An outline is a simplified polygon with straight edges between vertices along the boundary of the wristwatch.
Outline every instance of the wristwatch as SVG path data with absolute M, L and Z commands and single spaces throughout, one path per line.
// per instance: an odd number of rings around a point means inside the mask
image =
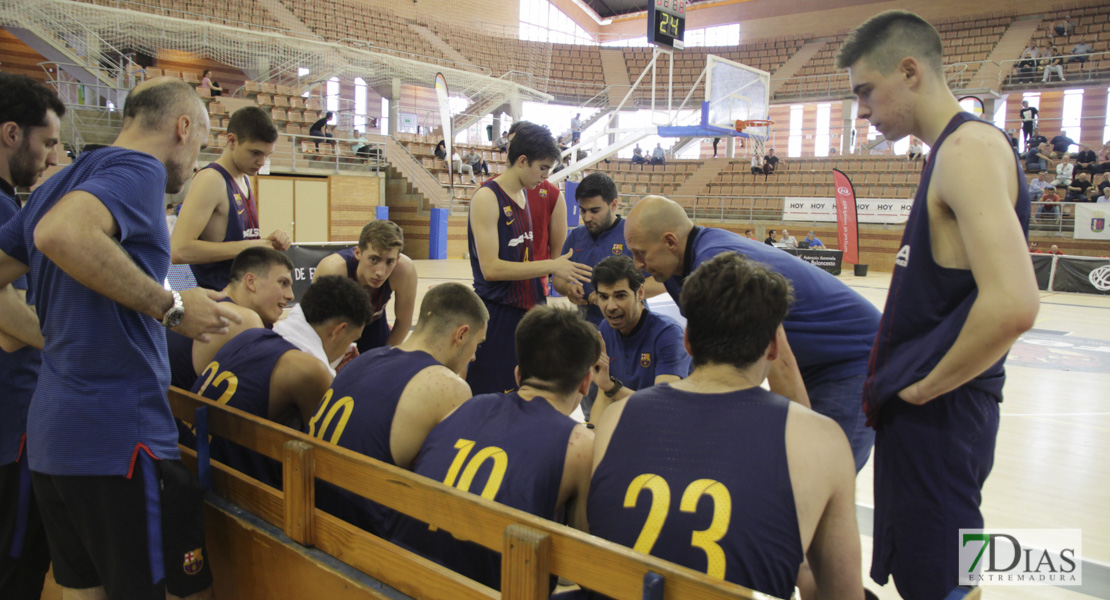
M 610 380 L 613 385 L 610 390 L 604 392 L 606 396 L 611 398 L 618 394 L 624 386 L 622 382 L 614 376 L 610 376 Z
M 179 325 L 184 318 L 185 310 L 181 296 L 177 291 L 171 291 L 173 298 L 173 304 L 170 309 L 166 312 L 162 319 L 162 324 L 168 328 L 173 328 Z

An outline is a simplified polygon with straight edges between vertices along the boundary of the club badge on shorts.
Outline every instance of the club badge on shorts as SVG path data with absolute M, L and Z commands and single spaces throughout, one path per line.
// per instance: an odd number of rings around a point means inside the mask
M 503 209 L 504 213 L 507 218 L 511 218 L 512 216 L 512 208 L 508 206 L 504 206 Z
M 645 368 L 651 367 L 651 353 L 642 353 L 640 359 L 640 365 Z
M 201 547 L 184 554 L 183 569 L 186 574 L 193 575 L 200 573 L 204 565 L 204 560 Z
M 612 249 L 612 255 L 618 255 L 623 254 L 624 244 L 620 243 L 614 243 Z

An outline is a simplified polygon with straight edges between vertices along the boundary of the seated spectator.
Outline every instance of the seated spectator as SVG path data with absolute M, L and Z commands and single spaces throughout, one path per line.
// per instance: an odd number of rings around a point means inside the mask
M 1038 247 L 1038 241 L 1029 241 L 1029 249 L 1030 253 L 1043 254 L 1043 253 Z
M 1097 203 L 1110 203 L 1110 190 L 1102 190 L 1096 200 Z
M 1076 155 L 1075 171 L 1078 173 L 1087 173 L 1093 175 L 1099 171 L 1098 166 L 1098 159 L 1096 154 L 1088 145 L 1081 145 L 1081 151 Z
M 1092 52 L 1092 47 L 1088 44 L 1084 42 L 1078 42 L 1071 51 L 1071 56 L 1068 60 L 1068 64 L 1078 62 L 1083 66 L 1089 59 Z
M 1100 194 L 1105 192 L 1110 189 L 1110 173 L 1102 173 L 1099 177 L 1099 179 L 1096 183 L 1096 187 Z
M 1110 173 L 1110 140 L 1104 144 L 1104 146 L 1096 153 L 1098 170 L 1101 173 Z
M 1074 24 L 1070 22 L 1070 16 L 1065 16 L 1063 20 L 1056 23 L 1053 28 L 1054 31 L 1058 37 L 1064 37 L 1070 35 L 1074 32 Z
M 661 147 L 661 143 L 657 143 L 656 148 L 652 151 L 651 165 L 661 165 L 665 163 L 665 151 Z
M 1030 199 L 1035 202 L 1039 200 L 1042 195 L 1048 190 L 1055 190 L 1055 186 L 1052 185 L 1049 174 L 1047 173 L 1042 173 L 1029 183 Z
M 1025 171 L 1031 173 L 1048 171 L 1050 160 L 1049 156 L 1050 152 L 1048 144 L 1044 143 L 1039 147 L 1030 145 L 1025 155 Z
M 309 135 L 314 138 L 315 149 L 319 150 L 319 145 L 322 140 L 332 145 L 334 150 L 334 141 L 330 140 L 335 136 L 327 131 L 328 123 L 333 117 L 333 112 L 326 112 L 325 116 L 312 124 L 309 129 Z
M 1090 202 L 1094 199 L 1089 194 L 1097 189 L 1090 180 L 1090 175 L 1085 172 L 1081 172 L 1076 177 L 1067 187 L 1067 193 L 1065 199 L 1068 202 Z
M 1032 147 L 1038 147 L 1042 144 L 1047 143 L 1049 140 L 1045 136 L 1040 133 L 1039 127 L 1033 127 L 1031 136 L 1027 141 L 1026 146 L 1027 148 Z
M 1063 70 L 1063 59 L 1058 48 L 1054 45 L 1051 45 L 1046 54 L 1042 54 L 1041 63 L 1044 69 L 1042 77 L 1042 82 L 1048 82 L 1050 74 L 1055 73 L 1060 81 L 1066 81 Z
M 764 156 L 764 170 L 766 174 L 777 172 L 780 160 L 775 154 L 774 148 L 769 148 L 768 154 Z
M 1066 253 L 1064 253 L 1059 249 L 1057 245 L 1053 244 L 1050 248 L 1049 252 L 1047 253 L 1054 255 L 1063 255 Z
M 915 162 L 923 158 L 923 146 L 920 140 L 912 136 L 907 154 L 907 160 Z M 1016 138 L 1013 141 L 1016 148 Z
M 1037 60 L 1040 56 L 1040 49 L 1036 46 L 1030 43 L 1025 49 L 1021 55 L 1016 66 L 1018 70 L 1018 81 L 1025 83 L 1032 82 L 1037 68 Z
M 1016 130 L 1010 129 L 1007 133 L 1010 140 L 1011 145 L 1015 153 L 1017 153 L 1019 144 L 1018 138 L 1016 134 Z
M 211 70 L 203 70 L 201 81 L 199 87 L 203 89 L 208 89 L 210 92 L 210 96 L 215 97 L 222 96 L 222 88 L 219 83 L 211 79 Z
M 1038 207 L 1036 215 L 1038 220 L 1046 219 L 1050 219 L 1054 221 L 1059 221 L 1060 213 L 1059 207 L 1054 204 L 1061 202 L 1060 197 L 1057 192 L 1055 187 L 1045 189 L 1040 199 L 1041 204 Z
M 351 150 L 358 156 L 366 158 L 370 157 L 370 152 L 371 148 L 369 144 L 369 141 L 361 131 L 355 129 L 354 134 L 355 141 L 351 145 Z
M 756 239 L 753 230 L 749 229 L 745 229 L 744 233 L 744 237 L 754 240 Z
M 496 145 L 499 149 L 500 152 L 507 152 L 509 141 L 508 137 L 507 132 L 502 132 L 501 136 L 497 139 Z
M 768 245 L 773 246 L 778 242 L 776 230 L 772 229 L 768 231 L 768 236 L 765 240 L 764 243 Z
M 1074 164 L 1071 163 L 1069 156 L 1065 154 L 1061 159 L 1061 161 L 1056 167 L 1056 177 L 1052 183 L 1055 186 L 1070 186 L 1074 177 Z
M 762 174 L 766 174 L 764 168 L 763 157 L 756 153 L 751 156 L 751 173 L 755 175 Z
M 798 243 L 795 237 L 789 234 L 789 230 L 783 228 L 782 232 L 781 237 L 779 241 L 787 247 L 797 248 Z
M 806 236 L 803 240 L 804 243 L 808 243 L 808 248 L 824 248 L 826 247 L 822 241 L 817 237 L 814 231 L 809 231 Z
M 474 170 L 470 163 L 464 163 L 459 153 L 455 151 L 452 156 L 452 167 L 453 171 L 461 176 L 464 173 L 469 174 L 471 184 L 477 183 L 474 174 Z
M 1059 158 L 1068 153 L 1070 147 L 1078 144 L 1063 132 L 1061 132 L 1050 141 L 1051 148 L 1052 152 L 1050 156 L 1053 158 Z
M 442 160 L 446 161 L 446 149 L 445 140 L 440 140 L 437 144 L 434 149 L 433 153 L 436 158 Z
M 463 161 L 469 165 L 470 165 L 474 174 L 480 174 L 489 175 L 490 171 L 487 162 L 482 158 L 481 153 L 471 149 L 467 149 L 463 155 Z
M 639 164 L 641 165 L 646 163 L 646 159 L 643 155 L 643 152 L 638 143 L 633 150 L 632 162 L 635 164 Z

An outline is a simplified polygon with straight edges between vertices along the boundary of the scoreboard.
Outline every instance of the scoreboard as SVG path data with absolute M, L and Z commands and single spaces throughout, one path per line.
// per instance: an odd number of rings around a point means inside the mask
M 650 0 L 651 4 L 648 9 L 648 26 L 647 39 L 650 43 L 663 47 L 682 50 L 684 46 L 684 40 L 686 10 L 689 0 Z

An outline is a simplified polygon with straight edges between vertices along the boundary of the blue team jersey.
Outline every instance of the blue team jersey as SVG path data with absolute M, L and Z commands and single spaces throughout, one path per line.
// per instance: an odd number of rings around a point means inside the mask
M 8 464 L 16 461 L 19 457 L 22 438 L 26 428 L 27 412 L 37 382 L 42 353 L 38 349 L 28 346 L 11 353 L 0 351 L 0 381 L 4 382 L 4 390 L 0 397 L 0 414 L 5 415 L 0 420 L 0 465 Z M 17 216 L 19 205 L 13 190 L 8 185 L 6 181 L 0 180 L 0 226 Z M 26 276 L 22 276 L 11 284 L 16 289 L 28 290 Z M 32 303 L 30 294 L 27 302 Z
M 730 393 L 702 394 L 676 390 L 666 383 L 637 393 L 628 400 L 603 457 L 593 475 L 586 506 L 591 534 L 779 598 L 789 598 L 793 593 L 798 571 L 804 557 L 786 454 L 785 429 L 789 400 L 757 387 Z M 699 532 L 708 532 L 710 540 L 699 540 Z M 635 502 L 626 508 L 626 498 Z
M 95 196 L 111 214 L 119 228 L 118 243 L 142 272 L 161 286 L 168 273 L 170 250 L 164 211 L 165 167 L 151 155 L 116 147 L 110 147 L 83 154 L 72 164 L 46 181 L 32 196 L 17 218 L 11 220 L 0 232 L 0 250 L 29 265 L 31 287 L 45 341 L 38 384 L 28 413 L 27 444 L 31 470 L 49 475 L 129 475 L 134 454 L 141 448 L 160 459 L 178 459 L 177 431 L 166 396 L 170 378 L 164 328 L 157 320 L 129 309 L 97 293 L 70 277 L 34 246 L 34 231 L 41 218 L 65 195 L 78 190 Z
M 532 219 L 529 205 L 522 207 L 509 197 L 495 181 L 491 180 L 481 185 L 495 193 L 498 205 L 497 226 L 499 246 L 498 256 L 501 260 L 515 262 L 531 262 L 534 258 Z M 487 281 L 483 276 L 472 229 L 468 221 L 468 240 L 475 291 L 480 297 L 489 302 L 512 306 L 526 310 L 545 301 L 540 278 L 535 278 L 516 281 Z
M 879 325 L 880 313 L 871 303 L 834 276 L 813 265 L 779 249 L 721 229 L 694 227 L 687 242 L 683 275 L 670 278 L 664 284 L 674 300 L 681 307 L 679 299 L 683 280 L 700 265 L 721 253 L 733 251 L 766 265 L 783 276 L 793 284 L 795 299 L 786 316 L 783 325 L 807 386 L 866 374 L 868 357 Z
M 285 354 L 298 348 L 270 329 L 253 328 L 244 331 L 226 343 L 199 375 L 191 391 L 207 398 L 265 419 L 270 419 L 271 380 L 276 363 Z M 281 487 L 282 468 L 280 464 L 258 453 L 217 437 L 212 437 L 210 457 L 274 487 Z
M 624 238 L 625 221 L 618 215 L 611 226 L 594 237 L 585 226 L 574 227 L 569 233 L 562 249 L 562 255 L 573 249 L 572 261 L 593 267 L 603 259 L 611 256 L 626 255 L 631 257 L 631 251 L 627 249 Z M 585 305 L 585 313 L 583 317 L 588 321 L 599 327 L 604 320 L 601 310 L 596 304 Z M 586 298 L 594 290 L 592 284 L 586 282 L 583 286 Z
M 173 331 L 167 331 L 167 354 L 171 372 L 171 385 L 186 390 L 191 390 L 197 378 L 192 359 L 193 339 Z
M 655 385 L 655 377 L 662 375 L 674 375 L 682 379 L 689 375 L 692 360 L 683 345 L 684 332 L 680 325 L 668 317 L 651 312 L 645 308 L 640 321 L 627 337 L 612 328 L 607 322 L 603 322 L 599 329 L 606 346 L 606 351 L 610 359 L 609 372 L 631 390 L 641 390 Z
M 360 355 L 339 372 L 310 424 L 309 434 L 391 465 L 397 464 L 391 452 L 391 430 L 398 403 L 409 382 L 421 371 L 441 364 L 429 354 L 421 351 L 407 352 L 394 347 L 382 347 Z M 317 507 L 378 536 L 386 536 L 394 514 L 390 509 L 325 482 L 317 482 Z
M 246 191 L 242 190 L 237 181 L 222 167 L 214 162 L 205 167 L 217 171 L 224 178 L 227 191 L 228 209 L 227 224 L 222 242 L 230 242 L 261 238 L 257 211 L 248 177 Z M 192 264 L 190 266 L 199 287 L 216 290 L 223 290 L 230 282 L 230 271 L 233 259 L 210 263 Z
M 414 463 L 414 472 L 435 480 L 547 519 L 555 519 L 559 492 L 570 435 L 577 422 L 558 411 L 541 396 L 527 401 L 514 392 L 506 394 L 487 394 L 471 398 L 431 431 Z M 411 549 L 489 587 L 500 589 L 500 554 L 470 542 L 461 542 L 444 530 L 430 531 L 427 524 L 399 515 L 393 536 L 393 542 Z
M 934 262 L 930 236 L 927 196 L 936 158 L 948 136 L 966 122 L 983 122 L 970 113 L 962 112 L 953 117 L 933 146 L 929 160 L 925 165 L 896 260 L 879 333 L 876 338 L 864 391 L 864 407 L 871 423 L 875 423 L 880 410 L 885 402 L 897 396 L 898 392 L 926 376 L 954 343 L 977 296 L 977 286 L 970 270 L 941 267 Z M 1004 381 L 1004 357 L 964 386 L 983 391 L 1001 400 Z M 1018 196 L 1015 208 L 1015 216 L 1027 237 L 1031 203 L 1021 163 L 1015 158 L 1018 183 Z
M 357 343 L 359 352 L 363 353 L 385 345 L 391 331 L 385 320 L 385 308 L 392 295 L 390 280 L 387 278 L 379 288 L 370 290 L 370 294 L 373 313 Z M 344 259 L 346 265 L 348 277 L 358 283 L 357 274 L 358 261 L 355 257 L 355 248 L 353 247 L 335 253 Z

